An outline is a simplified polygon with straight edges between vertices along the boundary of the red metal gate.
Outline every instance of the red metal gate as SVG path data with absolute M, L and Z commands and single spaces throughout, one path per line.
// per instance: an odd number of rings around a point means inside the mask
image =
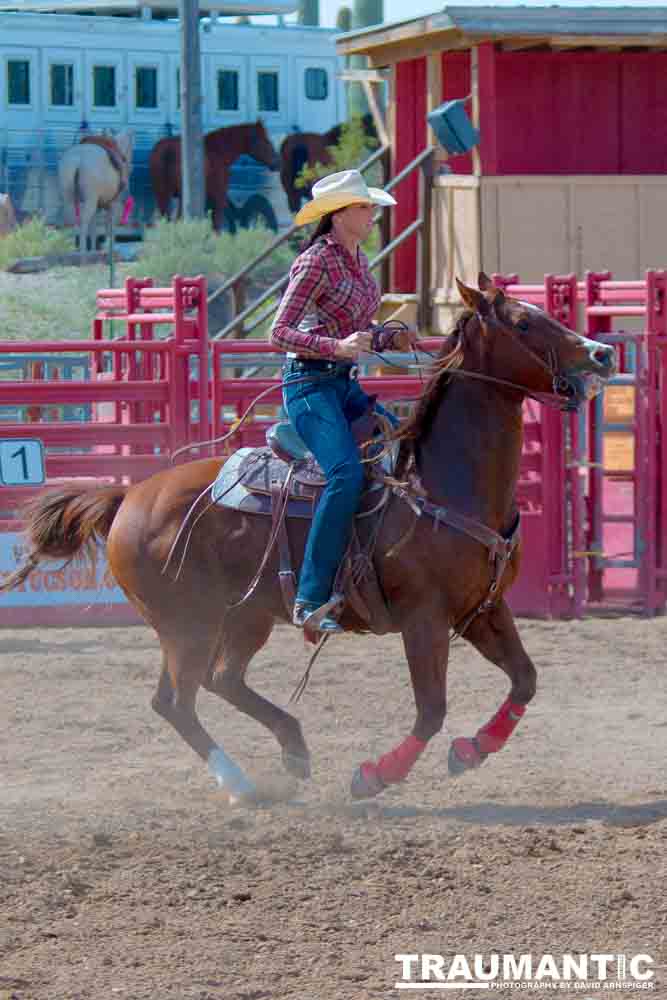
M 620 372 L 583 415 L 564 416 L 544 409 L 534 414 L 527 408 L 524 467 L 535 463 L 531 450 L 551 457 L 541 462 L 531 488 L 544 515 L 539 528 L 552 538 L 547 554 L 544 539 L 527 537 L 525 548 L 534 573 L 540 572 L 546 583 L 545 603 L 552 615 L 581 614 L 584 608 L 620 606 L 652 614 L 664 609 L 667 593 L 667 485 L 663 471 L 667 468 L 667 436 L 663 429 L 667 411 L 667 271 L 648 270 L 643 280 L 613 281 L 610 272 L 589 273 L 582 283 L 573 276 L 546 276 L 544 285 L 520 285 L 517 275 L 493 277 L 510 295 L 541 306 L 572 329 L 582 329 L 587 336 L 615 345 Z M 614 324 L 631 319 L 640 329 L 619 329 Z M 519 501 L 525 503 L 531 494 L 522 480 Z M 521 589 L 528 582 L 525 576 L 517 585 Z
M 544 285 L 524 285 L 514 275 L 494 277 L 510 294 L 545 308 L 571 328 L 578 328 L 577 315 L 582 306 L 586 333 L 617 345 L 621 371 L 610 388 L 582 417 L 544 408 L 530 401 L 525 404 L 525 441 L 518 491 L 523 526 L 524 558 L 522 572 L 509 597 L 515 611 L 526 615 L 576 617 L 586 608 L 617 602 L 652 613 L 664 607 L 667 591 L 667 504 L 662 469 L 667 467 L 667 434 L 662 432 L 667 406 L 667 272 L 650 271 L 642 281 L 614 282 L 608 274 L 593 274 L 578 284 L 574 276 L 547 276 Z M 48 481 L 79 479 L 130 482 L 167 467 L 176 448 L 221 436 L 235 425 L 257 394 L 265 388 L 272 390 L 224 451 L 263 441 L 267 425 L 279 412 L 281 393 L 277 377 L 280 359 L 264 341 L 207 342 L 205 279 L 176 279 L 171 289 L 155 289 L 146 281 L 129 280 L 124 289 L 100 291 L 92 341 L 38 344 L 42 367 L 18 362 L 36 353 L 36 344 L 1 344 L 2 366 L 13 363 L 33 377 L 0 382 L 0 407 L 18 407 L 39 419 L 39 436 L 45 444 Z M 417 396 L 422 387 L 418 376 L 370 377 L 365 384 L 384 401 Z M 20 526 L 18 506 L 32 490 L 0 488 L 0 531 L 15 532 Z M 79 378 L 56 379 L 57 366 L 67 355 L 82 359 Z M 15 419 L 2 421 L 0 437 L 26 437 L 26 422 Z M 643 319 L 640 331 L 615 330 L 613 322 L 633 317 Z M 620 438 L 624 434 L 627 469 L 610 460 Z M 632 400 L 630 410 L 619 416 L 613 393 Z M 87 420 L 71 420 L 72 405 L 88 407 Z M 122 327 L 120 336 L 104 339 L 104 323 Z M 239 377 L 250 366 L 255 377 Z M 0 611 L 0 621 L 16 620 Z

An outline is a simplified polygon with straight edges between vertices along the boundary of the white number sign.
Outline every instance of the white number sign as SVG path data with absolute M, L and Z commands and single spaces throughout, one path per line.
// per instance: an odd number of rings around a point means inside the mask
M 44 453 L 42 441 L 37 439 L 22 439 L 8 440 L 0 440 L 0 483 L 5 486 L 29 486 L 42 484 L 45 480 L 44 463 Z

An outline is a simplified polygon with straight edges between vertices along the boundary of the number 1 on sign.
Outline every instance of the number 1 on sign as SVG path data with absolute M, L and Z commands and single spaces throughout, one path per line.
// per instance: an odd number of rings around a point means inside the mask
M 44 458 L 42 441 L 38 439 L 0 439 L 0 486 L 30 486 L 43 484 L 45 478 L 44 469 Z
M 20 456 L 22 465 L 23 475 L 23 480 L 29 480 L 29 474 L 26 445 L 24 445 L 11 455 L 12 460 Z

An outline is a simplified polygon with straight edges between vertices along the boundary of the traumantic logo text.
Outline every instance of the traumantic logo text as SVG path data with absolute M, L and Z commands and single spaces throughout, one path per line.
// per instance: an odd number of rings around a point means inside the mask
M 600 953 L 532 956 L 532 954 L 475 954 L 471 956 L 457 954 L 450 957 L 434 954 L 395 954 L 395 959 L 401 966 L 401 979 L 395 982 L 396 989 L 417 990 L 478 989 L 492 990 L 509 989 L 540 992 L 564 990 L 609 991 L 653 990 L 655 986 L 652 957 L 646 954 L 633 955 Z

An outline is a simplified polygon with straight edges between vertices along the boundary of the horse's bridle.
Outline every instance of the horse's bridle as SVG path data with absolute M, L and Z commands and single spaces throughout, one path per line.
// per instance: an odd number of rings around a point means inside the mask
M 497 332 L 501 332 L 510 338 L 514 346 L 527 355 L 540 372 L 546 374 L 550 381 L 552 388 L 551 392 L 535 392 L 524 386 L 492 376 L 482 376 L 482 373 L 477 373 L 477 377 L 512 388 L 537 401 L 565 412 L 576 410 L 578 405 L 576 392 L 567 375 L 559 371 L 555 349 L 548 347 L 548 361 L 546 361 L 533 350 L 525 345 L 498 318 L 489 320 L 478 313 L 474 313 L 482 326 Z M 464 369 L 457 369 L 451 374 L 462 373 Z
M 519 392 L 545 405 L 551 406 L 564 412 L 573 412 L 579 405 L 576 392 L 568 376 L 558 370 L 555 350 L 549 346 L 549 362 L 545 362 L 536 352 L 522 344 L 504 324 L 498 321 L 490 321 L 478 313 L 472 313 L 469 318 L 476 317 L 482 326 L 502 332 L 511 338 L 514 345 L 521 349 L 540 370 L 548 375 L 552 386 L 552 392 L 535 392 L 520 384 L 501 378 L 461 368 L 452 368 L 448 373 L 448 377 L 464 377 L 499 385 Z M 393 362 L 376 350 L 372 350 L 385 364 L 402 369 L 416 367 L 421 371 L 422 365 L 406 365 Z M 397 320 L 389 320 L 382 326 L 386 328 L 392 323 L 397 334 L 408 329 L 407 325 Z M 457 331 L 459 345 L 465 329 Z M 391 349 L 391 341 L 384 346 L 384 350 Z M 423 352 L 433 359 L 433 355 L 421 348 Z

